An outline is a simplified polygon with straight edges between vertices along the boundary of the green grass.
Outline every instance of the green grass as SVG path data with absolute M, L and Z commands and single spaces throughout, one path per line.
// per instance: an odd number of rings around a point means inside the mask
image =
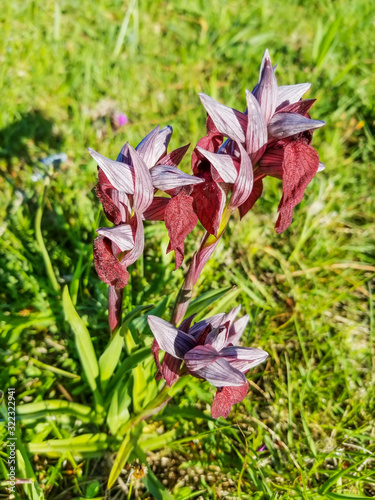
M 113 158 L 126 140 L 134 145 L 157 124 L 174 126 L 173 147 L 196 142 L 203 133 L 205 116 L 196 93 L 202 91 L 238 109 L 245 108 L 244 89 L 254 87 L 263 50 L 269 47 L 280 85 L 308 81 L 313 83 L 308 97 L 318 97 L 312 116 L 328 123 L 314 135 L 314 144 L 327 168 L 308 187 L 304 201 L 296 209 L 292 227 L 279 237 L 273 228 L 281 187 L 278 181 L 267 179 L 264 196 L 241 223 L 236 216 L 201 279 L 197 291 L 236 286 L 234 290 L 210 306 L 204 313 L 226 310 L 240 302 L 251 317 L 251 326 L 245 333 L 246 344 L 262 347 L 271 354 L 267 364 L 250 373 L 251 392 L 226 421 L 211 421 L 208 409 L 214 392 L 207 385 L 191 378 L 160 414 L 148 420 L 138 445 L 148 453 L 147 489 L 153 491 L 151 470 L 176 498 L 322 499 L 375 497 L 375 340 L 373 300 L 375 268 L 374 236 L 375 62 L 374 13 L 370 1 L 257 1 L 123 2 L 119 1 L 6 2 L 1 10 L 0 67 L 0 210 L 1 356 L 0 388 L 17 387 L 18 406 L 57 399 L 85 406 L 59 412 L 46 408 L 19 417 L 19 477 L 35 477 L 37 486 L 18 489 L 17 498 L 38 498 L 42 489 L 47 499 L 103 497 L 114 455 L 120 445 L 99 421 L 91 421 L 82 408 L 94 405 L 69 326 L 63 321 L 62 288 L 66 283 L 79 314 L 87 324 L 98 359 L 107 344 L 106 287 L 97 277 L 92 263 L 92 242 L 100 215 L 99 204 L 92 190 L 96 181 L 96 166 L 87 153 L 87 146 Z M 165 256 L 167 233 L 161 224 L 148 225 L 146 253 L 133 269 L 131 284 L 125 291 L 126 307 L 159 302 L 165 295 L 173 299 L 184 272 L 173 273 L 172 255 Z M 51 456 L 43 452 L 44 440 L 69 439 L 84 433 L 94 434 L 97 444 L 82 458 L 69 443 L 63 453 Z M 43 165 L 38 160 L 59 151 L 67 154 L 68 160 L 53 171 L 44 197 Z M 114 131 L 102 101 L 128 115 L 131 124 Z M 107 498 L 127 498 L 128 468 Z M 132 497 L 151 498 L 142 484 L 133 483 Z M 198 227 L 186 243 L 191 256 L 202 230 Z M 5 446 L 0 455 L 0 471 L 4 474 Z M 145 398 L 146 388 L 138 376 L 139 392 Z M 146 360 L 142 366 L 152 371 L 152 365 Z M 1 427 L 0 440 L 7 438 Z M 182 168 L 189 169 L 187 158 Z

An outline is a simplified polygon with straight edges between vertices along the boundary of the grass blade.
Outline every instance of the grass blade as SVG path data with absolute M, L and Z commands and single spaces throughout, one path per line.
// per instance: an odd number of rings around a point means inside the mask
M 99 371 L 99 367 L 90 335 L 85 325 L 75 309 L 70 297 L 68 288 L 66 285 L 63 292 L 63 304 L 66 320 L 70 325 L 75 335 L 75 340 L 77 349 L 84 371 L 88 383 L 94 395 L 97 412 L 101 412 L 103 403 L 101 394 L 98 387 Z
M 201 295 L 195 299 L 191 301 L 185 315 L 187 317 L 195 313 L 200 313 L 210 305 L 227 293 L 232 288 L 228 287 L 227 288 L 217 289 L 211 290 Z
M 108 450 L 109 444 L 109 439 L 106 433 L 101 433 L 93 434 L 89 433 L 65 439 L 48 440 L 39 443 L 35 442 L 27 443 L 27 448 L 30 453 L 45 454 L 52 457 L 57 457 L 66 452 L 71 452 L 73 456 L 82 456 L 86 454 L 96 454 L 101 455 Z

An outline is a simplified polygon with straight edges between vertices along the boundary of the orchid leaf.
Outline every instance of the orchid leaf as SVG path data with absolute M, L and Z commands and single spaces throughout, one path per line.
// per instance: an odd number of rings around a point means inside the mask
M 144 306 L 138 306 L 125 316 L 125 319 L 120 329 L 115 334 L 99 359 L 100 377 L 101 384 L 103 390 L 105 389 L 118 364 L 121 354 L 124 341 L 124 335 L 128 329 L 129 323 L 143 312 L 152 309 L 153 305 L 148 305 Z
M 76 311 L 70 297 L 68 288 L 66 285 L 63 292 L 63 306 L 66 320 L 70 325 L 75 335 L 75 341 L 77 349 L 84 371 L 88 383 L 94 395 L 97 408 L 98 411 L 102 404 L 102 397 L 97 384 L 99 376 L 99 367 L 92 342 L 90 335 L 84 323 Z
M 182 487 L 184 488 L 179 488 L 177 493 L 176 491 L 176 494 L 175 499 L 178 500 L 187 500 L 195 498 L 200 496 L 208 490 L 204 489 L 192 492 L 190 488 L 188 487 Z
M 112 434 L 115 435 L 122 424 L 127 422 L 130 417 L 129 409 L 128 409 L 131 403 L 130 388 L 130 377 L 125 385 L 117 385 L 112 393 L 112 397 L 110 405 L 107 416 L 107 423 Z
M 143 347 L 133 353 L 123 361 L 117 370 L 113 379 L 109 384 L 107 392 L 110 394 L 115 386 L 122 381 L 124 375 L 137 366 L 142 363 L 145 359 L 151 355 L 150 347 Z
M 169 295 L 163 299 L 152 309 L 147 312 L 149 313 L 135 319 L 129 324 L 129 329 L 134 337 L 138 335 L 139 336 L 152 336 L 152 333 L 149 327 L 147 322 L 147 318 L 148 314 L 151 314 L 160 317 L 164 314 L 169 301 Z
M 144 371 L 143 366 L 139 365 L 133 369 L 132 377 L 133 376 L 132 402 L 134 410 L 137 414 L 141 412 L 143 408 L 143 403 L 147 393 L 149 389 L 148 384 Z
M 191 301 L 187 310 L 186 316 L 190 316 L 191 314 L 204 312 L 203 311 L 217 300 L 224 296 L 232 288 L 228 287 L 226 288 L 218 289 L 214 289 L 207 292 L 201 295 L 195 299 Z
M 118 364 L 121 354 L 124 342 L 123 338 L 118 331 L 112 339 L 107 347 L 99 359 L 100 377 L 101 385 L 103 391 L 106 387 L 110 378 L 114 372 Z

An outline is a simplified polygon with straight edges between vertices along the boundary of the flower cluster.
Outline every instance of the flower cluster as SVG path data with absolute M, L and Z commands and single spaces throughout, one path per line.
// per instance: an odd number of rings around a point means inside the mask
M 155 338 L 152 349 L 158 371 L 157 378 L 164 378 L 170 387 L 184 372 L 208 381 L 217 388 L 212 407 L 212 417 L 228 416 L 232 405 L 244 399 L 248 391 L 247 372 L 267 358 L 268 354 L 260 349 L 241 347 L 237 345 L 248 321 L 248 315 L 234 322 L 239 308 L 209 318 L 192 325 L 194 315 L 184 320 L 193 289 L 203 268 L 216 248 L 233 212 L 238 208 L 241 219 L 262 195 L 264 177 L 271 176 L 282 180 L 282 196 L 278 207 L 277 234 L 285 231 L 291 223 L 295 206 L 301 202 L 305 190 L 317 172 L 325 168 L 311 144 L 314 131 L 324 125 L 324 121 L 312 120 L 308 112 L 316 99 L 301 99 L 311 84 L 304 83 L 279 87 L 267 49 L 262 60 L 258 82 L 251 92 L 246 89 L 246 110 L 242 112 L 222 104 L 204 94 L 199 95 L 207 114 L 206 135 L 200 139 L 192 154 L 191 163 L 193 176 L 182 172 L 178 167 L 189 146 L 183 146 L 167 154 L 172 132 L 171 127 L 155 128 L 134 148 L 126 143 L 115 162 L 89 149 L 98 166 L 98 184 L 96 190 L 107 218 L 115 227 L 98 228 L 98 236 L 94 241 L 94 260 L 99 277 L 109 285 L 109 321 L 112 332 L 121 322 L 122 289 L 127 285 L 129 278 L 128 267 L 138 259 L 144 248 L 144 221 L 164 221 L 170 239 L 167 251 L 175 251 L 176 268 L 181 266 L 184 256 L 184 242 L 199 220 L 206 231 L 198 249 L 193 256 L 183 284 L 175 302 L 170 323 L 155 316 L 148 316 L 149 325 Z M 166 352 L 161 366 L 159 359 L 160 348 Z
M 90 153 L 99 166 L 99 180 L 97 193 L 108 219 L 115 224 L 115 228 L 100 228 L 94 244 L 95 266 L 102 281 L 121 289 L 128 283 L 127 267 L 136 261 L 144 249 L 143 220 L 164 220 L 171 240 L 167 251 L 175 250 L 177 268 L 181 265 L 184 255 L 184 240 L 199 220 L 209 234 L 218 236 L 225 210 L 230 213 L 238 207 L 241 218 L 250 210 L 262 193 L 264 178 L 269 175 L 283 180 L 283 189 L 276 229 L 279 234 L 291 224 L 294 207 L 302 200 L 305 189 L 316 173 L 324 168 L 315 149 L 311 145 L 314 130 L 324 125 L 324 122 L 311 119 L 308 113 L 315 99 L 300 99 L 311 85 L 307 83 L 279 87 L 267 49 L 261 64 L 259 80 L 252 92 L 246 91 L 246 109 L 243 113 L 219 103 L 205 94 L 200 94 L 201 101 L 207 112 L 207 135 L 200 139 L 192 155 L 193 176 L 184 173 L 177 168 L 189 146 L 184 146 L 167 154 L 167 149 L 172 133 L 171 127 L 155 128 L 134 150 L 127 142 L 115 162 L 91 150 Z M 157 191 L 163 192 L 163 196 L 156 196 Z
M 163 377 L 168 385 L 172 385 L 178 379 L 182 362 L 184 362 L 188 373 L 195 377 L 206 380 L 217 388 L 211 411 L 213 418 L 227 417 L 233 405 L 243 400 L 248 392 L 248 384 L 245 374 L 252 368 L 261 363 L 268 357 L 268 353 L 260 349 L 241 347 L 237 345 L 249 320 L 249 316 L 245 315 L 237 321 L 233 321 L 240 310 L 240 306 L 225 314 L 218 314 L 197 323 L 191 326 L 194 315 L 184 320 L 178 328 L 164 320 L 155 316 L 149 315 L 148 322 L 156 340 L 153 347 L 153 352 L 158 370 L 157 378 Z M 160 348 L 166 352 L 161 367 L 158 355 Z
M 123 288 L 128 282 L 129 276 L 127 267 L 134 263 L 144 251 L 144 237 L 143 220 L 164 220 L 170 236 L 168 251 L 174 250 L 176 254 L 176 268 L 181 265 L 184 253 L 184 240 L 197 223 L 197 217 L 192 207 L 193 201 L 190 195 L 194 184 L 203 182 L 199 178 L 186 174 L 177 168 L 189 146 L 184 146 L 167 154 L 167 149 L 172 133 L 172 127 L 160 128 L 156 127 L 133 149 L 127 142 L 115 162 L 90 149 L 90 153 L 97 163 L 99 168 L 97 192 L 108 220 L 116 225 L 112 228 L 99 228 L 97 231 L 99 235 L 94 242 L 94 261 L 99 277 L 106 283 L 119 289 Z M 163 192 L 171 197 L 155 196 L 157 191 Z
M 279 233 L 285 231 L 292 221 L 293 209 L 302 199 L 305 189 L 316 173 L 324 168 L 315 149 L 311 145 L 314 130 L 323 126 L 325 122 L 311 119 L 308 112 L 316 99 L 300 100 L 311 85 L 307 83 L 278 87 L 268 50 L 266 50 L 261 64 L 259 80 L 252 92 L 246 90 L 246 109 L 244 113 L 219 103 L 205 94 L 200 94 L 200 99 L 208 114 L 207 127 L 207 135 L 199 141 L 192 159 L 192 166 L 194 174 L 203 178 L 210 186 L 210 190 L 204 185 L 195 186 L 195 191 L 201 193 L 199 219 L 209 233 L 216 234 L 224 206 L 225 195 L 231 191 L 230 208 L 238 208 L 242 217 L 250 210 L 262 193 L 264 176 L 272 176 L 283 180 L 283 194 L 278 208 L 279 214 L 275 229 Z

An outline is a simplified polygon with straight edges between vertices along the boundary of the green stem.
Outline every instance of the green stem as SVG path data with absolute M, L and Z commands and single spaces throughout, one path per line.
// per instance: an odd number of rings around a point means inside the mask
M 193 289 L 204 266 L 211 256 L 215 249 L 218 242 L 222 236 L 228 224 L 230 217 L 233 213 L 233 209 L 229 205 L 229 201 L 224 209 L 217 236 L 211 234 L 206 231 L 203 237 L 198 251 L 194 254 L 187 274 L 183 284 L 178 294 L 172 310 L 171 323 L 175 325 L 179 324 L 185 315 L 192 297 Z M 200 257 L 203 261 L 207 259 L 200 270 L 198 272 L 199 264 L 197 265 Z M 210 252 L 209 247 L 213 247 Z
M 35 220 L 35 235 L 40 251 L 42 255 L 47 273 L 49 279 L 53 289 L 56 293 L 60 291 L 60 286 L 56 278 L 49 255 L 44 242 L 41 227 L 42 217 L 45 204 L 46 196 L 49 182 L 49 178 L 47 178 L 44 187 L 43 193 L 39 200 Z

